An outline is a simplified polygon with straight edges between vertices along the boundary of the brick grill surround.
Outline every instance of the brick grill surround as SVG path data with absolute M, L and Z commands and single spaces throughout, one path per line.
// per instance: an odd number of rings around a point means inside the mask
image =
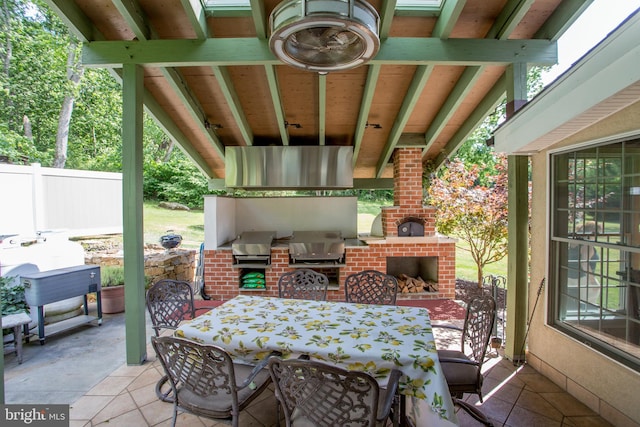
M 435 226 L 436 208 L 422 205 L 423 194 L 422 185 L 422 150 L 418 148 L 401 148 L 394 151 L 394 206 L 382 208 L 381 217 L 383 237 L 367 240 L 368 246 L 346 246 L 345 266 L 338 268 L 338 283 L 330 285 L 328 300 L 344 301 L 344 281 L 349 274 L 369 269 L 387 272 L 387 257 L 438 257 L 438 292 L 429 292 L 398 294 L 398 298 L 417 300 L 445 298 L 453 299 L 455 295 L 455 240 L 436 235 Z M 271 266 L 265 269 L 266 290 L 240 290 L 240 270 L 231 266 L 233 262 L 231 248 L 212 250 L 205 250 L 205 293 L 214 300 L 227 300 L 236 296 L 240 293 L 270 296 L 278 296 L 277 281 L 283 273 L 293 270 L 289 265 L 288 247 L 275 245 L 271 250 Z M 421 220 L 424 226 L 424 236 L 416 237 L 398 237 L 398 226 L 409 218 Z

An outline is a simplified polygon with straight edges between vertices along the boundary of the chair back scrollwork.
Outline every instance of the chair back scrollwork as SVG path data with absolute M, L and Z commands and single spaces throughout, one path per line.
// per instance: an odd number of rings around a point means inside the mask
M 395 305 L 397 296 L 398 288 L 397 279 L 393 276 L 374 270 L 366 270 L 361 272 L 349 275 L 345 281 L 345 301 L 348 302 L 368 304 Z
M 282 274 L 278 282 L 279 298 L 301 299 L 321 301 L 325 301 L 327 297 L 328 283 L 328 278 L 325 274 L 309 269 L 296 269 L 296 270 Z

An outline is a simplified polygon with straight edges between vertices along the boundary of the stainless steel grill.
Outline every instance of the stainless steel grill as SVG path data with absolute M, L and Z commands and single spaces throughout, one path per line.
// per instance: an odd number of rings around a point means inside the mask
M 236 264 L 262 264 L 266 265 L 270 264 L 271 248 L 276 232 L 272 231 L 248 231 L 242 233 L 239 238 L 232 242 L 232 253 Z
M 345 252 L 345 243 L 344 239 L 339 231 L 295 231 L 289 243 L 289 252 L 292 263 L 340 263 L 343 261 Z

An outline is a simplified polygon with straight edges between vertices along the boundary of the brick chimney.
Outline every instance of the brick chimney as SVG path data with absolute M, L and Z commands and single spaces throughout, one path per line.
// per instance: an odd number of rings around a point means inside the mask
M 419 221 L 424 225 L 424 236 L 435 236 L 435 208 L 423 205 L 422 201 L 423 197 L 422 180 L 423 169 L 421 148 L 399 148 L 394 151 L 393 158 L 394 184 L 394 207 L 382 207 L 381 218 L 384 237 L 391 237 L 398 236 L 398 226 L 408 220 Z

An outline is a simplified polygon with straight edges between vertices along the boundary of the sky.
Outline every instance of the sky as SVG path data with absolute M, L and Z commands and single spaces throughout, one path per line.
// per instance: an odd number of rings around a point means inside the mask
M 594 0 L 589 7 L 558 41 L 558 64 L 552 67 L 550 72 L 543 74 L 542 78 L 545 85 L 551 82 L 603 39 L 632 13 L 640 7 L 640 0 Z

